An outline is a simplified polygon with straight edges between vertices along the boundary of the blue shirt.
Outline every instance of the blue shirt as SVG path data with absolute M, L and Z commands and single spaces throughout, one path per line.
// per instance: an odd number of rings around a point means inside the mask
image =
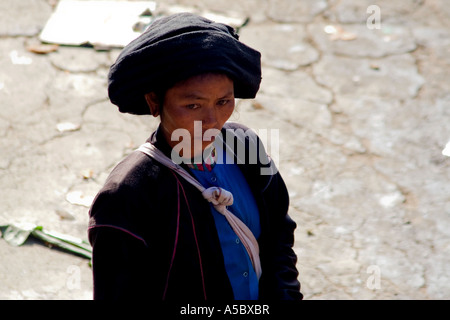
M 258 299 L 258 280 L 250 259 L 244 246 L 223 215 L 215 210 L 211 203 L 211 209 L 215 222 L 224 258 L 225 266 L 227 274 L 233 289 L 234 296 L 236 300 L 254 300 Z M 222 188 L 229 191 L 233 194 L 234 200 L 233 205 L 228 207 L 229 210 L 246 224 L 258 240 L 260 233 L 260 228 L 259 213 L 256 202 L 246 180 L 239 168 L 236 164 L 230 164 L 230 161 L 219 161 L 214 166 L 211 171 L 207 170 L 203 171 L 192 169 L 191 170 L 199 182 L 206 188 L 214 186 Z M 219 153 L 218 157 L 225 156 Z

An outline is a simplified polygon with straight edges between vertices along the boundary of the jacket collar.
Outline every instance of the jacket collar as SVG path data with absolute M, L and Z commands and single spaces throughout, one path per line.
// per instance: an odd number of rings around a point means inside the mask
M 248 162 L 249 144 L 253 144 L 259 140 L 255 134 L 254 139 L 249 139 L 249 136 L 242 137 L 233 133 L 234 138 L 233 147 L 234 145 L 233 155 L 235 162 L 241 169 L 245 176 L 250 180 L 247 181 L 257 181 L 257 185 L 263 190 L 267 187 L 271 180 L 272 175 L 261 175 L 261 167 L 275 168 L 273 163 L 271 160 L 267 165 L 267 159 L 266 158 L 264 164 L 260 163 L 260 154 L 258 150 L 258 158 L 256 164 L 249 164 Z M 172 148 L 168 143 L 165 138 L 161 124 L 160 124 L 147 141 L 151 143 L 161 151 L 168 157 L 171 157 Z M 232 132 L 237 129 L 242 129 L 244 131 L 249 128 L 242 127 L 239 125 L 226 123 L 222 129 L 222 137 L 231 138 L 225 133 L 230 128 Z M 236 157 L 239 153 L 238 150 L 244 148 L 246 151 L 246 156 L 244 159 Z M 181 165 L 184 169 L 189 169 L 183 162 Z M 226 142 L 224 138 L 224 150 L 230 149 L 225 146 Z M 274 175 L 276 172 L 276 168 L 273 173 Z M 264 151 L 261 155 L 265 155 Z
M 172 149 L 166 140 L 163 133 L 163 130 L 160 124 L 156 130 L 152 134 L 146 142 L 150 142 L 152 144 L 165 154 L 166 156 L 170 158 Z

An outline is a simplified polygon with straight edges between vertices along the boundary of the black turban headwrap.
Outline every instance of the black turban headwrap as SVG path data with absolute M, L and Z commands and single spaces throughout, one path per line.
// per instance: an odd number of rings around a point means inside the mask
M 234 81 L 235 98 L 254 98 L 259 88 L 261 80 L 261 54 L 257 51 L 240 42 L 237 34 L 233 28 L 225 24 L 217 23 L 196 15 L 188 13 L 181 13 L 155 20 L 144 33 L 134 40 L 123 49 L 116 61 L 111 67 L 108 78 L 108 92 L 111 102 L 119 107 L 120 112 L 136 114 L 151 114 L 145 99 L 145 94 L 151 92 L 163 92 L 178 82 L 200 74 L 213 72 L 226 74 Z

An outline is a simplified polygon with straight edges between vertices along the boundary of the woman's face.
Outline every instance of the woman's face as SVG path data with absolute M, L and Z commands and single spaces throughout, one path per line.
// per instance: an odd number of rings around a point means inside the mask
M 150 93 L 145 96 L 151 110 L 152 115 L 156 116 L 160 115 L 162 129 L 165 137 L 170 146 L 173 148 L 182 142 L 185 147 L 189 145 L 191 148 L 190 158 L 198 155 L 209 145 L 213 142 L 215 136 L 229 118 L 233 112 L 235 105 L 233 81 L 225 75 L 221 74 L 204 74 L 192 77 L 177 84 L 166 91 L 163 107 L 160 109 L 158 97 L 153 93 Z M 180 156 L 187 158 L 189 154 L 180 154 Z M 189 138 L 190 140 L 184 141 Z

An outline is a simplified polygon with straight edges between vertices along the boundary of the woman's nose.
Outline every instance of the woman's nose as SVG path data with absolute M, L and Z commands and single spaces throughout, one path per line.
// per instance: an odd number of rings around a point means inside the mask
M 207 129 L 214 127 L 217 123 L 217 113 L 215 109 L 216 108 L 208 108 L 205 112 L 205 113 L 202 120 L 203 127 L 204 127 Z

